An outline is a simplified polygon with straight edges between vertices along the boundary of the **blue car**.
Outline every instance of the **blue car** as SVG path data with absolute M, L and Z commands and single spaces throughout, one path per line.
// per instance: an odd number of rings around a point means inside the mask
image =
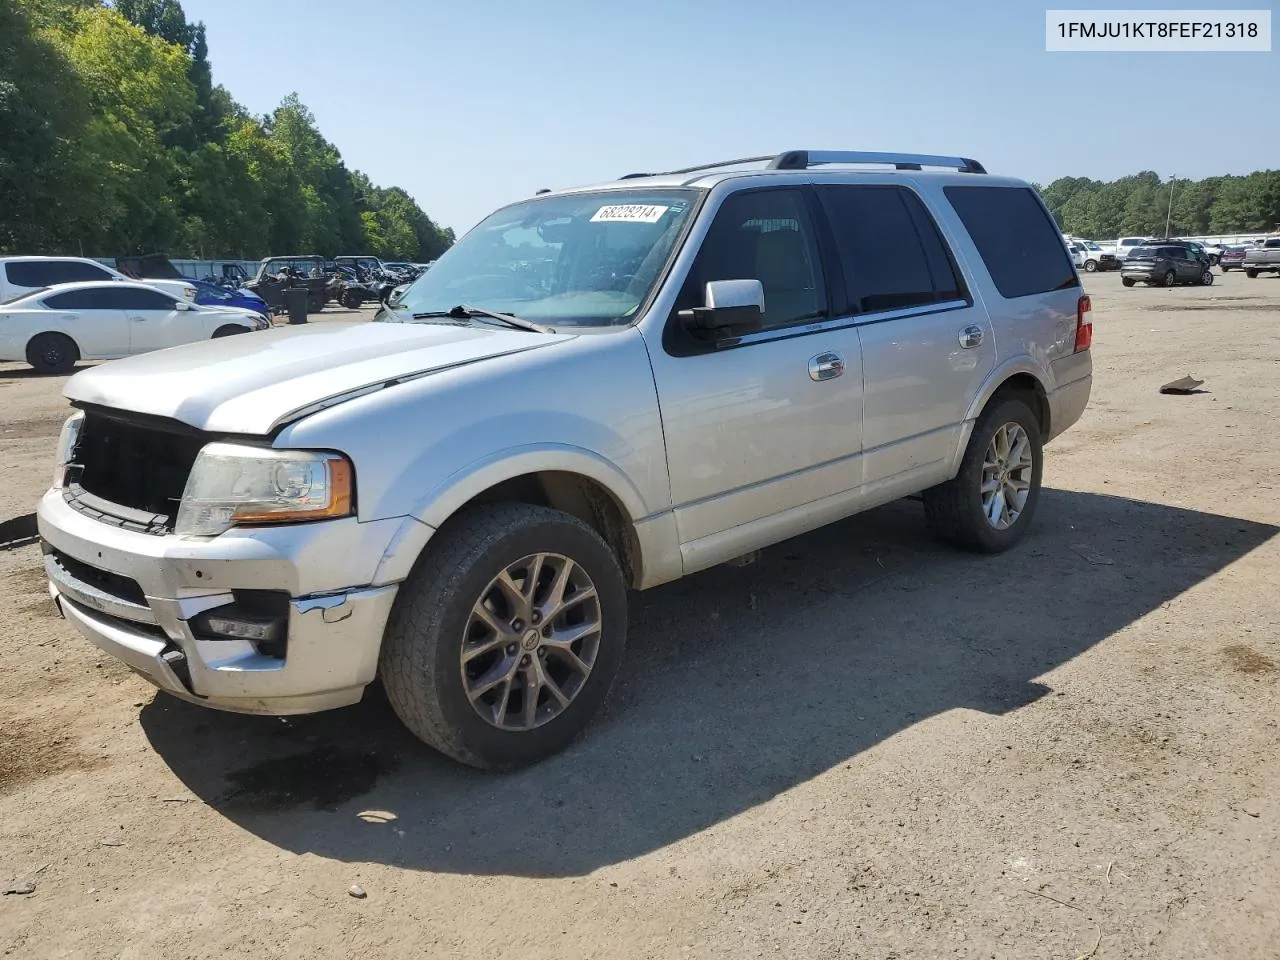
M 196 304 L 238 307 L 254 311 L 265 316 L 270 316 L 270 312 L 264 300 L 253 292 L 242 288 L 232 290 L 201 280 L 191 280 L 190 283 L 198 290 L 195 299 Z

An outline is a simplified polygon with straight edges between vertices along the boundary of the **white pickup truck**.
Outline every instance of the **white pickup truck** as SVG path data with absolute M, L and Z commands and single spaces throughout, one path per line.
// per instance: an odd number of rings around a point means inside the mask
M 124 281 L 130 279 L 120 272 L 97 261 L 86 258 L 47 256 L 18 256 L 0 258 L 0 304 L 40 289 L 67 283 L 116 280 Z M 146 284 L 178 299 L 194 301 L 198 290 L 185 280 L 147 279 Z
M 1119 263 L 1113 249 L 1108 249 L 1094 241 L 1067 237 L 1066 242 L 1076 268 L 1089 272 L 1112 270 L 1119 268 Z

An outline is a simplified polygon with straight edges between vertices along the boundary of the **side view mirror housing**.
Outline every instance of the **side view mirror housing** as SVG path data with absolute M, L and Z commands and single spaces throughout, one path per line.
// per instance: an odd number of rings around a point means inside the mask
M 180 311 L 188 311 L 193 309 L 193 304 L 184 300 L 178 300 L 176 303 L 176 309 Z
M 678 317 L 696 335 L 718 334 L 730 331 L 740 334 L 757 330 L 761 327 L 765 306 L 763 284 L 757 279 L 714 280 L 706 284 L 704 301 L 705 306 L 679 312 Z

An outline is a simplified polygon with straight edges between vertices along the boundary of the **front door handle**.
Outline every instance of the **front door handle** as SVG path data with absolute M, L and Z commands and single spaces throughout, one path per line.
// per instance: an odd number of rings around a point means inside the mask
M 960 346 L 965 349 L 975 348 L 983 343 L 984 337 L 984 331 L 979 327 L 975 325 L 970 325 L 960 331 L 958 338 Z
M 819 382 L 836 378 L 843 374 L 845 367 L 845 361 L 839 353 L 829 352 L 815 356 L 808 361 L 808 369 L 811 379 Z
M 144 322 L 147 318 L 140 316 L 132 316 L 128 319 L 135 322 Z

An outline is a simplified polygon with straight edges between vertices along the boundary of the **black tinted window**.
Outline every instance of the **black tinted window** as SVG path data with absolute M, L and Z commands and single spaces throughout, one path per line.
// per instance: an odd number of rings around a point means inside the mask
M 680 297 L 680 308 L 703 305 L 706 283 L 717 280 L 759 279 L 764 287 L 765 303 L 764 327 L 777 327 L 826 316 L 826 300 L 816 242 L 802 192 L 784 189 L 738 193 L 727 198 L 716 215 Z
M 896 186 L 831 186 L 819 188 L 819 194 L 826 209 L 843 266 L 848 304 L 858 312 L 880 311 L 958 299 L 962 290 L 954 266 L 933 220 L 919 199 L 910 191 Z
M 102 291 L 97 288 L 90 288 L 54 294 L 44 298 L 43 302 L 48 306 L 54 309 L 67 310 L 99 309 L 104 307 Z
M 1076 286 L 1078 282 L 1056 226 L 1032 190 L 1018 187 L 947 186 L 945 192 L 974 242 L 1000 294 L 1009 299 Z
M 102 301 L 99 305 L 117 309 L 140 310 L 173 310 L 175 303 L 175 299 L 158 291 L 121 286 L 116 288 L 106 288 L 102 290 Z
M 25 287 L 46 287 L 64 283 L 110 279 L 110 275 L 105 268 L 91 264 L 75 262 L 50 260 L 46 261 L 19 261 L 7 263 L 5 267 L 7 279 L 12 284 Z

